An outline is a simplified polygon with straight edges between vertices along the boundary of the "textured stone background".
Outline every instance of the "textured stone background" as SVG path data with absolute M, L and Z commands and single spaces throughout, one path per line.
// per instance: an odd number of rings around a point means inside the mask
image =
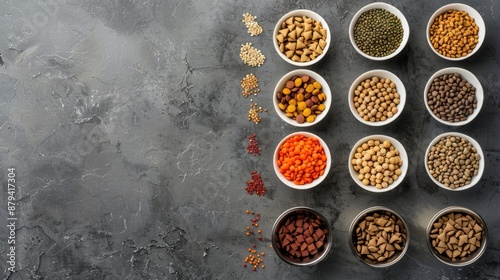
M 7 228 L 0 226 L 0 267 L 7 279 L 424 279 L 500 279 L 500 194 L 500 145 L 499 51 L 500 1 L 467 0 L 483 17 L 487 25 L 487 35 L 483 46 L 473 58 L 460 62 L 451 62 L 438 58 L 427 45 L 424 28 L 433 12 L 448 1 L 393 1 L 406 16 L 412 29 L 408 45 L 400 55 L 386 62 L 371 62 L 357 54 L 348 41 L 348 26 L 355 12 L 370 1 L 228 1 L 52 0 L 20 1 L 2 0 L 0 9 L 0 183 L 7 184 L 7 167 L 15 167 L 17 174 L 17 273 L 11 274 L 6 270 Z M 306 8 L 317 12 L 327 20 L 333 36 L 328 54 L 321 62 L 310 68 L 325 77 L 333 92 L 333 106 L 325 121 L 306 130 L 317 134 L 328 143 L 333 157 L 332 169 L 327 180 L 314 190 L 298 191 L 285 187 L 273 173 L 271 155 L 277 144 L 285 135 L 298 130 L 282 122 L 272 108 L 272 90 L 282 75 L 295 68 L 283 61 L 274 51 L 271 33 L 277 20 L 285 13 L 296 8 Z M 408 254 L 391 269 L 372 269 L 360 263 L 350 251 L 347 242 L 347 231 L 354 215 L 372 205 L 385 205 L 400 213 L 409 223 L 412 238 Z M 449 205 L 459 205 L 473 209 L 483 216 L 490 231 L 488 247 L 482 258 L 471 266 L 459 269 L 441 265 L 427 249 L 424 232 L 428 222 L 437 211 Z M 328 217 L 333 228 L 334 244 L 328 258 L 316 266 L 307 268 L 288 267 L 269 248 L 271 227 L 277 216 L 288 208 L 300 205 L 314 207 Z M 482 145 L 486 159 L 486 170 L 480 183 L 470 190 L 454 193 L 440 189 L 428 178 L 423 165 L 423 154 L 431 139 L 446 131 L 460 131 L 473 137 Z M 372 134 L 386 134 L 395 137 L 406 147 L 411 161 L 408 174 L 402 185 L 392 192 L 381 194 L 369 193 L 357 187 L 348 174 L 347 157 L 352 146 L 359 138 Z M 435 71 L 448 66 L 462 67 L 474 72 L 485 89 L 485 104 L 479 116 L 467 126 L 454 128 L 439 124 L 427 113 L 422 98 L 425 82 Z M 408 98 L 404 112 L 397 121 L 383 128 L 368 127 L 356 121 L 348 109 L 347 94 L 350 84 L 360 73 L 377 68 L 387 69 L 398 75 L 406 86 Z M 246 120 L 250 101 L 242 96 L 239 81 L 251 71 L 258 76 L 262 92 L 253 99 L 269 111 L 258 126 Z M 262 67 L 253 69 L 239 61 L 239 47 L 250 41 L 265 54 L 267 59 Z M 269 191 L 264 197 L 248 196 L 243 189 L 252 169 L 261 172 Z M 262 213 L 263 242 L 244 236 L 244 227 L 249 224 L 246 208 Z M 265 268 L 256 272 L 241 267 L 248 248 L 254 241 L 263 252 Z M 260 37 L 249 37 L 241 20 L 244 12 L 250 12 L 265 29 Z M 264 152 L 259 158 L 246 154 L 247 136 L 255 132 Z M 0 220 L 6 222 L 6 189 L 2 188 Z

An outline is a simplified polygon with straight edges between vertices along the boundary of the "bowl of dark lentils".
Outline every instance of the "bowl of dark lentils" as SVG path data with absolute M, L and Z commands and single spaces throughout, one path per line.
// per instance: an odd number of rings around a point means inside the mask
M 456 191 L 460 191 L 468 189 L 472 187 L 479 182 L 484 171 L 485 165 L 484 155 L 479 143 L 469 136 L 461 133 L 449 132 L 437 136 L 429 145 L 426 151 L 424 161 L 425 167 L 428 174 L 434 183 L 447 190 Z
M 349 244 L 352 251 L 356 258 L 365 264 L 377 268 L 381 268 L 388 267 L 396 263 L 403 258 L 408 248 L 410 237 L 407 225 L 403 218 L 393 210 L 382 206 L 374 206 L 363 211 L 356 216 L 351 224 L 349 231 Z
M 392 58 L 402 51 L 408 41 L 410 30 L 409 25 L 405 17 L 398 9 L 391 5 L 383 2 L 376 2 L 367 5 L 360 9 L 354 16 L 351 21 L 349 29 L 349 35 L 351 43 L 355 50 L 363 56 L 372 60 L 386 60 Z
M 424 102 L 427 109 L 433 118 L 442 123 L 451 126 L 461 126 L 469 123 L 478 115 L 482 107 L 484 99 L 484 93 L 481 84 L 475 75 L 465 69 L 456 67 L 450 67 L 438 71 L 432 75 L 425 86 L 424 95 Z
M 285 74 L 276 85 L 274 92 L 273 102 L 275 110 L 282 120 L 289 124 L 299 127 L 307 127 L 319 123 L 327 114 L 331 106 L 332 96 L 330 89 L 325 79 L 318 74 L 312 71 L 304 69 L 298 69 Z
M 273 226 L 272 245 L 277 255 L 285 262 L 292 265 L 301 266 L 308 266 L 317 264 L 327 256 L 332 246 L 332 233 L 327 219 L 319 212 L 311 208 L 303 206 L 289 208 L 279 216 Z
M 487 246 L 487 230 L 486 223 L 479 214 L 469 209 L 458 206 L 450 206 L 438 212 L 431 220 L 427 228 L 427 245 L 434 256 L 440 261 L 448 265 L 456 267 L 460 267 L 472 264 L 482 256 Z

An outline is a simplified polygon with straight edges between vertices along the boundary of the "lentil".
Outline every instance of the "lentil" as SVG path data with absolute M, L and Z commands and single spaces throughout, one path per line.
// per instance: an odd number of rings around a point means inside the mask
M 290 59 L 297 62 L 308 62 L 315 59 L 327 49 L 327 44 L 326 39 L 328 35 L 326 30 L 322 25 L 320 21 L 304 16 L 296 16 L 294 17 L 290 17 L 281 23 L 281 28 L 275 37 L 279 45 L 280 51 Z
M 476 24 L 474 19 L 466 11 L 449 10 L 448 11 L 436 17 L 430 28 L 429 33 L 430 41 L 435 50 L 442 55 L 451 58 L 458 58 L 466 56 L 473 51 L 477 44 L 479 39 L 479 28 Z
M 250 95 L 257 95 L 260 91 L 257 77 L 252 73 L 248 74 L 241 80 L 242 94 L 244 97 L 248 97 Z
M 243 62 L 248 65 L 254 67 L 260 67 L 265 61 L 265 57 L 261 52 L 261 51 L 253 47 L 252 48 L 252 43 L 246 43 L 244 44 L 243 44 L 240 50 L 240 57 Z
M 318 139 L 301 135 L 297 135 L 289 138 L 279 147 L 279 150 L 277 162 L 279 169 L 286 179 L 293 182 L 298 185 L 304 185 L 310 183 L 324 174 L 327 163 L 327 158 L 325 152 Z
M 407 231 L 401 219 L 400 219 L 392 213 L 387 211 L 382 211 L 370 214 L 365 217 L 356 225 L 354 235 L 353 237 L 354 245 L 359 256 L 371 263 L 386 263 L 391 261 L 398 256 L 398 255 L 406 245 L 407 239 Z
M 256 139 L 256 134 L 252 134 L 247 137 L 247 138 L 249 141 L 249 143 L 246 149 L 247 149 L 247 153 L 256 156 L 256 155 L 260 155 L 262 149 L 259 147 L 259 143 Z
M 382 142 L 378 140 L 369 140 L 356 148 L 356 152 L 351 160 L 352 167 L 358 174 L 358 179 L 366 186 L 373 186 L 379 189 L 386 188 L 399 178 L 402 173 L 401 167 L 403 163 L 399 155 L 399 151 L 394 147 L 390 141 L 386 140 Z
M 454 189 L 465 186 L 470 184 L 474 176 L 478 175 L 480 157 L 476 149 L 470 142 L 463 138 L 458 136 L 444 136 L 433 146 L 432 146 L 427 157 L 427 167 L 432 177 L 447 187 Z
M 298 123 L 301 124 L 305 122 L 311 123 L 315 121 L 317 116 L 323 112 L 326 108 L 324 102 L 326 99 L 326 94 L 321 90 L 323 89 L 322 85 L 313 78 L 308 75 L 303 75 L 301 76 L 294 76 L 286 83 L 284 88 L 279 92 L 276 93 L 276 97 L 279 102 L 278 106 L 281 111 L 285 112 L 286 116 L 293 119 Z
M 427 93 L 427 103 L 433 114 L 441 120 L 449 122 L 456 122 L 465 121 L 474 111 L 477 107 L 476 88 L 466 80 L 462 78 L 459 73 L 441 75 L 434 79 Z
M 248 13 L 244 13 L 246 14 L 243 14 L 243 18 L 242 22 L 246 24 L 245 25 L 247 29 L 247 33 L 251 35 L 252 36 L 256 36 L 260 35 L 263 31 L 263 28 L 255 21 L 256 17 Z
M 361 82 L 354 91 L 354 105 L 360 117 L 361 117 L 366 121 L 374 122 L 383 121 L 394 116 L 398 111 L 397 107 L 400 102 L 400 95 L 397 91 L 396 86 L 391 80 L 386 78 L 372 77 Z
M 353 31 L 355 44 L 361 51 L 368 55 L 376 57 L 382 57 L 387 56 L 396 51 L 397 48 L 401 45 L 404 33 L 401 21 L 397 16 L 384 9 L 375 8 L 362 13 L 356 22 Z
M 256 171 L 252 171 L 251 174 L 251 180 L 247 180 L 246 182 L 247 186 L 245 189 L 248 194 L 251 195 L 255 193 L 259 196 L 264 196 L 267 190 L 264 184 L 260 174 L 259 175 Z
M 467 257 L 477 249 L 481 247 L 481 242 L 484 233 L 481 224 L 469 215 L 467 215 L 460 213 L 449 213 L 438 218 L 434 223 L 429 237 L 433 247 L 441 256 L 448 257 L 451 262 L 459 261 Z

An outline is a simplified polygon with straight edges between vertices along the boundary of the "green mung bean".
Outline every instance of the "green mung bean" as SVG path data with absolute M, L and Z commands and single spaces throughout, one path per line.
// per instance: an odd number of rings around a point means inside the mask
M 399 47 L 402 41 L 404 32 L 401 21 L 397 16 L 386 10 L 377 8 L 365 12 L 360 16 L 355 25 L 353 30 L 354 36 L 354 40 L 358 48 L 363 52 L 368 55 L 376 57 L 383 57 L 391 54 Z

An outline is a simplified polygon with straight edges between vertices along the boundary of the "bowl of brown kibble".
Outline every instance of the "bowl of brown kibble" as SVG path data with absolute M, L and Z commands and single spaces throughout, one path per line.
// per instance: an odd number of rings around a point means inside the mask
M 393 122 L 402 112 L 406 102 L 406 92 L 405 87 L 401 80 L 394 74 L 388 71 L 379 69 L 366 72 L 359 76 L 352 84 L 349 90 L 348 99 L 349 108 L 356 119 L 365 124 L 371 126 L 382 126 Z
M 355 144 L 350 152 L 348 166 L 350 174 L 354 181 L 362 188 L 368 191 L 378 193 L 390 191 L 398 186 L 403 180 L 407 172 L 408 166 L 408 157 L 406 151 L 401 143 L 395 139 L 391 137 L 383 135 L 371 135 L 361 139 Z
M 438 71 L 431 76 L 426 85 L 424 92 L 424 102 L 427 109 L 433 118 L 446 125 L 453 126 L 461 126 L 469 123 L 478 115 L 482 107 L 484 100 L 484 92 L 481 84 L 475 75 L 464 69 L 456 67 L 450 67 Z
M 298 127 L 307 127 L 319 123 L 328 113 L 331 106 L 332 98 L 331 91 L 325 79 L 318 74 L 312 71 L 304 69 L 298 69 L 285 74 L 279 81 L 276 86 L 274 92 L 273 103 L 275 110 L 282 120 L 289 124 Z
M 395 7 L 389 4 L 382 2 L 375 2 L 362 7 L 352 18 L 349 28 L 349 36 L 351 44 L 358 53 L 371 60 L 380 61 L 389 59 L 395 56 L 401 52 L 408 42 L 410 31 L 409 25 L 404 15 Z
M 284 15 L 277 23 L 274 29 L 273 43 L 277 53 L 287 62 L 296 66 L 310 66 L 321 60 L 326 54 L 330 46 L 331 34 L 327 22 L 318 14 L 309 10 L 302 9 L 292 11 Z
M 410 240 L 410 235 L 407 224 L 399 214 L 388 208 L 381 206 L 374 206 L 363 211 L 356 216 L 350 226 L 349 233 L 349 245 L 354 255 L 363 263 L 372 267 L 379 268 L 389 267 L 401 260 L 407 251 Z
M 480 215 L 469 209 L 458 206 L 450 206 L 438 212 L 431 220 L 427 228 L 427 245 L 434 256 L 440 261 L 448 265 L 455 267 L 461 267 L 472 264 L 480 258 L 486 250 L 488 234 L 486 224 Z
M 462 133 L 452 132 L 448 132 L 438 136 L 431 141 L 426 151 L 424 161 L 426 170 L 433 182 L 443 189 L 454 191 L 460 191 L 468 189 L 477 184 L 480 180 L 484 171 L 485 165 L 485 161 L 483 152 L 478 142 L 471 137 Z
M 332 233 L 327 219 L 319 212 L 309 207 L 299 206 L 287 210 L 278 217 L 273 226 L 272 245 L 277 255 L 285 262 L 291 265 L 302 266 L 309 266 L 317 264 L 325 258 L 328 254 L 332 245 Z
M 485 24 L 481 15 L 473 8 L 465 4 L 457 3 L 452 3 L 439 8 L 431 17 L 427 25 L 426 34 L 427 40 L 430 47 L 437 55 L 447 60 L 456 61 L 468 58 L 478 51 L 484 40 L 486 32 Z

